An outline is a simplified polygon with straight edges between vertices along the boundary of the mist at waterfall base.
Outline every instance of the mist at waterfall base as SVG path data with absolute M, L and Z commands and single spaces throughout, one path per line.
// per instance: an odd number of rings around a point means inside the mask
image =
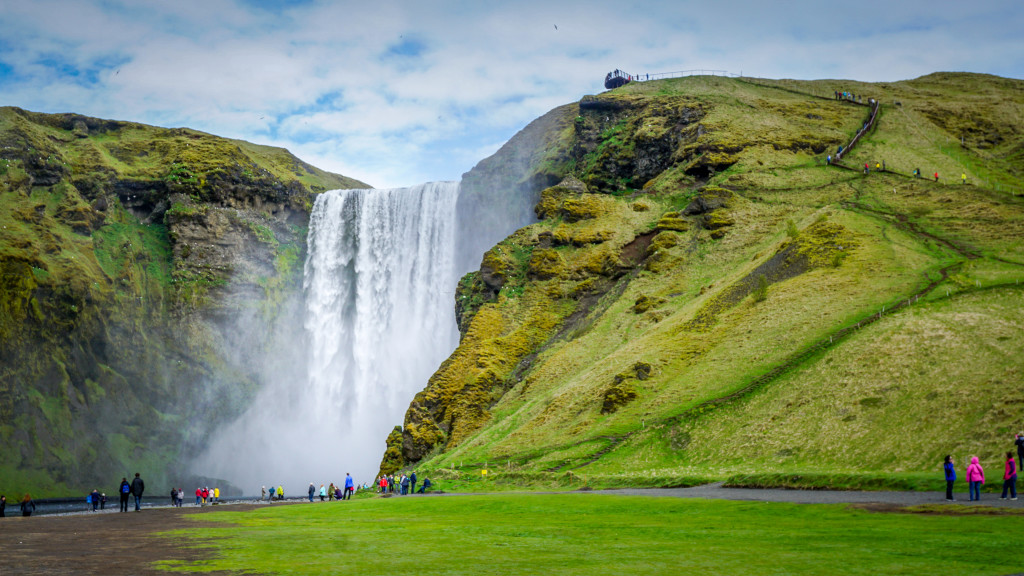
M 343 483 L 347 471 L 358 483 L 371 482 L 377 472 L 389 432 L 402 422 L 410 401 L 459 342 L 454 315 L 454 290 L 459 276 L 475 264 L 454 263 L 459 183 L 441 181 L 403 189 L 337 190 L 318 195 L 311 215 L 304 275 L 304 318 L 284 318 L 282 322 L 303 322 L 302 343 L 284 342 L 266 354 L 300 355 L 291 362 L 295 373 L 270 375 L 250 407 L 237 420 L 213 433 L 206 447 L 190 467 L 196 475 L 226 480 L 249 494 L 258 493 L 261 486 L 282 485 L 286 494 L 304 495 L 309 484 Z M 279 327 L 282 334 L 296 333 Z

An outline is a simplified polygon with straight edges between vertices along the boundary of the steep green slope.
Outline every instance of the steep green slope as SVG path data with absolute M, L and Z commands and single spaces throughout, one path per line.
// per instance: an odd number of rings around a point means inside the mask
M 274 332 L 266 329 L 296 306 L 311 195 L 328 188 L 365 187 L 362 183 L 311 167 L 283 150 L 215 137 L 187 129 L 169 129 L 70 115 L 47 115 L 0 107 L 0 442 L 6 453 L 0 465 L 0 483 L 7 491 L 58 494 L 112 485 L 122 476 L 140 470 L 158 487 L 179 461 L 204 443 L 211 426 L 241 409 L 258 385 Z
M 1014 311 L 1024 273 L 1024 208 L 1018 162 L 1024 131 L 1024 82 L 980 75 L 937 74 L 915 80 L 877 85 L 842 81 L 797 82 L 699 77 L 635 84 L 580 101 L 564 174 L 576 177 L 543 192 L 536 210 L 542 221 L 518 231 L 486 254 L 480 271 L 463 278 L 457 298 L 463 341 L 409 407 L 401 441 L 402 460 L 387 460 L 383 469 L 415 465 L 431 473 L 464 478 L 481 467 L 501 463 L 488 482 L 535 473 L 646 484 L 679 483 L 683 477 L 718 478 L 763 472 L 877 474 L 932 472 L 945 453 L 956 452 L 962 462 L 970 451 L 994 460 L 1024 406 L 1019 390 L 1019 342 L 1024 328 Z M 869 97 L 882 101 L 876 122 L 838 165 L 826 165 L 825 156 L 848 144 L 870 116 Z M 834 99 L 836 89 L 863 94 L 864 106 Z M 956 341 L 934 342 L 935 332 L 961 328 Z M 955 388 L 971 401 L 941 402 Z M 940 173 L 939 181 L 910 176 L 915 167 L 925 174 Z

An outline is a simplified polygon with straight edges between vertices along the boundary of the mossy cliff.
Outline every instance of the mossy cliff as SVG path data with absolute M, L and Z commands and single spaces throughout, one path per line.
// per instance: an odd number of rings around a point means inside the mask
M 220 138 L 187 129 L 166 129 L 68 114 L 50 115 L 0 107 L 0 431 L 6 455 L 0 467 L 0 482 L 7 490 L 56 495 L 115 483 L 118 477 L 140 470 L 159 487 L 166 478 L 184 479 L 176 466 L 204 443 L 212 426 L 242 409 L 259 383 L 272 331 L 265 329 L 297 305 L 308 215 L 314 194 L 324 189 L 365 185 L 306 165 L 286 151 Z
M 695 77 L 633 84 L 556 109 L 542 123 L 547 132 L 531 137 L 539 148 L 515 152 L 530 159 L 535 219 L 485 252 L 479 269 L 463 278 L 455 297 L 462 342 L 409 406 L 400 442 L 392 435 L 386 467 L 413 466 L 453 480 L 488 465 L 487 485 L 570 474 L 572 484 L 679 484 L 681 478 L 718 479 L 754 473 L 875 475 L 933 473 L 944 454 L 998 456 L 1024 403 L 1018 387 L 1001 385 L 1019 380 L 1024 324 L 1009 310 L 1024 297 L 1024 190 L 1015 178 L 1024 132 L 1024 82 L 980 75 L 939 74 L 905 82 L 870 84 L 848 81 L 781 81 Z M 825 162 L 862 127 L 871 109 L 832 97 L 844 89 L 882 101 L 877 122 L 839 166 Z M 959 314 L 973 344 L 948 332 Z M 911 176 L 915 168 L 945 175 L 939 183 Z M 956 370 L 932 369 L 935 358 L 955 358 Z M 884 162 L 887 168 L 867 174 L 853 167 Z M 959 144 L 965 116 L 976 128 Z M 507 150 L 480 165 L 499 165 Z

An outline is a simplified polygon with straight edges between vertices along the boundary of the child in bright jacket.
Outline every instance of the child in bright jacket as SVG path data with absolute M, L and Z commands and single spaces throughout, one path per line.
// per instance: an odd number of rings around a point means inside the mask
M 973 501 L 980 500 L 980 486 L 985 482 L 983 469 L 977 457 L 972 457 L 971 461 L 966 470 L 966 479 L 969 485 L 969 500 Z

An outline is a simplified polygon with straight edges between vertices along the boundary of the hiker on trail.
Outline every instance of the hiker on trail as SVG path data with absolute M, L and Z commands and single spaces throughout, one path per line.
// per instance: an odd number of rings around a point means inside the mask
M 837 151 L 837 158 L 842 155 L 843 150 L 843 146 L 841 145 L 839 145 Z
M 881 163 L 877 162 L 876 163 L 876 171 L 880 170 L 881 168 Z
M 98 510 L 100 498 L 100 494 L 97 489 L 94 489 L 90 494 L 89 500 L 92 505 L 92 509 L 94 512 Z
M 100 496 L 100 508 L 101 510 L 105 510 L 105 505 L 107 501 L 107 497 L 106 497 L 105 493 L 101 493 Z
M 409 492 L 410 481 L 409 477 L 403 474 L 401 481 L 401 495 L 407 495 Z
M 314 484 L 310 482 L 308 490 L 308 496 L 309 502 L 313 502 L 314 496 L 316 490 Z
M 380 478 L 379 484 L 380 488 L 380 493 L 385 495 L 386 491 L 387 483 L 386 477 L 382 475 Z
M 333 501 L 336 489 L 336 485 L 332 482 L 329 486 L 327 491 L 328 497 L 328 501 Z
M 220 496 L 220 494 L 219 487 L 215 487 L 214 490 L 214 499 L 219 502 Z
M 321 484 L 319 492 L 319 496 L 322 503 L 327 495 L 327 494 L 325 486 Z
M 980 488 L 985 482 L 983 469 L 979 462 L 978 457 L 972 457 L 971 461 L 966 470 L 966 480 L 969 485 L 969 501 L 980 501 Z
M 171 503 L 172 507 L 176 505 L 178 496 L 178 492 L 177 488 L 172 488 L 170 493 Z
M 6 497 L 5 495 L 0 495 L 0 518 L 5 517 L 5 511 L 7 502 Z
M 353 492 L 354 492 L 354 482 L 352 478 L 349 473 L 346 473 L 345 488 L 343 498 L 350 500 Z
M 265 485 L 261 487 L 261 494 L 260 501 L 262 501 L 266 498 L 267 494 L 267 490 Z
M 178 488 L 178 495 L 176 505 L 179 508 L 183 506 L 184 494 L 184 489 L 182 488 Z
M 421 487 L 419 491 L 420 494 L 424 494 L 426 489 L 430 488 L 432 484 L 429 478 L 425 478 Z
M 1017 468 L 1012 452 L 1007 451 L 1004 472 L 1004 480 L 1001 498 L 1005 500 L 1009 491 L 1012 500 L 1017 500 L 1017 492 L 1016 488 L 1017 474 Z
M 284 500 L 284 496 L 283 487 L 282 485 L 279 485 L 277 489 L 278 499 L 279 500 Z
M 962 173 L 962 184 L 966 184 L 966 174 L 964 173 Z
M 954 501 L 952 490 L 956 479 L 956 474 L 953 459 L 951 455 L 946 455 L 944 463 L 944 468 L 946 484 L 946 501 Z
M 417 478 L 415 471 L 412 471 L 411 474 L 410 478 L 411 484 L 410 489 L 410 493 L 415 493 Z
M 136 473 L 131 485 L 131 492 L 134 497 L 135 503 L 135 511 L 140 511 L 141 500 L 145 487 L 144 482 L 141 478 L 139 473 Z
M 916 178 L 919 178 L 920 176 L 920 172 L 919 168 L 915 168 L 913 172 L 913 176 Z
M 120 485 L 118 491 L 120 498 L 120 512 L 128 512 L 128 500 L 130 492 L 131 492 L 130 485 L 124 476 Z
M 196 506 L 200 506 L 202 501 L 202 488 L 198 486 L 195 492 L 196 500 Z
M 274 486 L 271 486 L 269 490 L 269 501 L 273 501 L 275 497 L 276 489 Z
M 1018 457 L 1018 461 L 1021 471 L 1024 471 L 1024 432 L 1019 432 L 1015 437 L 1015 443 Z
M 20 503 L 20 507 L 23 517 L 29 517 L 36 508 L 36 506 L 30 495 L 31 494 L 26 493 Z
M 827 165 L 831 165 L 832 157 L 831 155 L 827 155 L 826 161 L 827 163 Z
M 864 174 L 869 174 L 869 165 L 870 164 L 866 163 L 864 165 Z
M 935 182 L 938 182 L 939 178 L 939 176 L 937 172 L 935 172 L 934 175 Z
M 201 491 L 202 502 L 204 505 L 208 502 L 210 494 L 209 488 L 207 487 L 203 487 Z

